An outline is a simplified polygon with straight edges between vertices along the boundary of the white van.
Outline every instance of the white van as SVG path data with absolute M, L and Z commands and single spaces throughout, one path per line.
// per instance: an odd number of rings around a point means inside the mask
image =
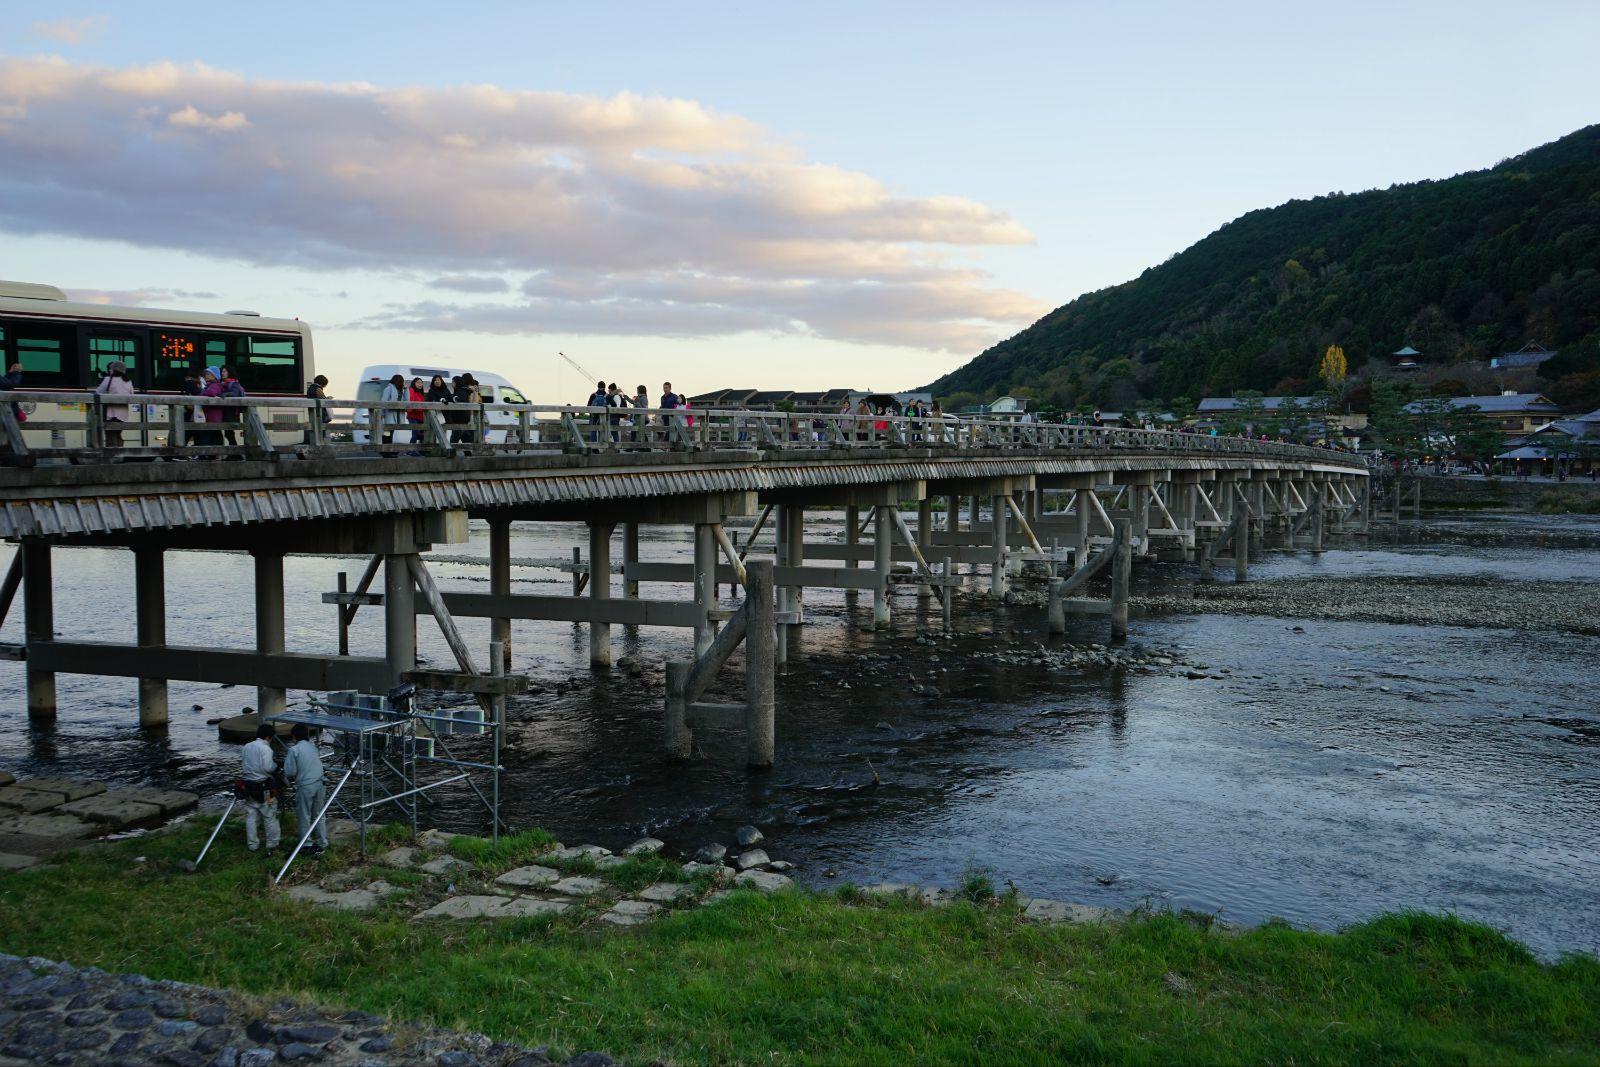
M 409 384 L 415 377 L 423 380 L 425 390 L 434 375 L 439 375 L 448 385 L 453 377 L 469 374 L 478 382 L 481 398 L 485 404 L 525 404 L 529 402 L 521 391 L 505 378 L 491 372 L 455 367 L 411 365 L 376 365 L 365 368 L 360 377 L 355 394 L 356 401 L 381 401 L 384 386 L 398 373 Z M 490 409 L 484 414 L 488 424 L 487 443 L 504 443 L 509 439 L 505 427 L 517 425 L 516 414 L 507 411 Z M 422 431 L 414 431 L 413 424 L 403 424 L 395 430 L 395 443 L 411 443 L 412 434 L 420 441 Z M 367 409 L 357 409 L 354 416 L 358 427 L 368 426 Z M 352 436 L 356 443 L 366 443 L 370 433 L 364 428 L 357 428 Z

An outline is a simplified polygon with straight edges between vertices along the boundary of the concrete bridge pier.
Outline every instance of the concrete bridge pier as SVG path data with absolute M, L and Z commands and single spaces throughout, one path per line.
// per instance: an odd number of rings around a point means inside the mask
M 611 573 L 610 542 L 615 527 L 613 523 L 602 521 L 592 521 L 587 524 L 590 568 L 588 587 L 589 597 L 598 614 L 604 611 L 606 601 L 611 599 Z M 608 670 L 612 664 L 611 623 L 596 619 L 589 622 L 589 661 L 592 670 Z M 696 599 L 698 604 L 701 579 L 699 564 L 699 526 L 696 530 L 696 568 L 695 577 Z M 697 651 L 701 643 L 701 627 L 696 626 L 695 640 Z
M 915 537 L 924 557 L 931 561 L 933 557 L 932 499 L 925 494 L 917 503 L 917 519 Z M 932 597 L 932 587 L 924 582 L 917 585 L 918 608 L 926 609 Z
M 405 673 L 416 668 L 416 619 L 415 586 L 409 557 L 417 553 L 392 550 L 384 553 L 384 613 L 385 655 L 391 688 L 400 684 Z
M 1006 503 L 1009 493 L 999 493 L 991 496 L 991 533 L 994 556 L 991 564 L 990 597 L 994 599 L 1003 598 L 1008 588 L 1008 527 L 1009 509 Z
M 873 621 L 875 630 L 888 630 L 891 624 L 890 577 L 892 564 L 892 542 L 894 531 L 894 515 L 892 510 L 898 505 L 893 501 L 886 501 L 875 507 L 874 553 L 875 583 L 873 589 Z
M 259 655 L 282 654 L 285 644 L 285 617 L 283 564 L 284 554 L 280 548 L 259 548 L 253 550 L 255 599 L 256 651 Z M 257 686 L 257 710 L 263 715 L 279 714 L 286 709 L 286 690 L 280 687 Z M 411 620 L 414 652 L 415 616 Z M 145 710 L 141 705 L 141 720 Z
M 510 520 L 499 517 L 489 519 L 489 586 L 491 594 L 497 596 L 509 596 L 511 591 L 510 570 Z M 504 617 L 495 617 L 490 620 L 491 644 L 498 649 L 504 671 L 509 674 L 511 667 L 511 619 Z M 636 596 L 638 583 L 634 583 Z
M 1311 531 L 1311 551 L 1319 556 L 1324 550 L 1326 500 L 1328 492 L 1328 482 L 1316 478 L 1310 482 L 1312 497 L 1310 503 L 1312 514 L 1310 519 Z
M 164 550 L 153 546 L 142 546 L 133 548 L 135 579 L 136 643 L 141 648 L 156 648 L 166 645 L 166 616 L 164 580 Z M 165 726 L 169 721 L 167 681 L 163 678 L 142 678 L 138 679 L 139 703 L 139 723 L 142 728 Z
M 695 656 L 702 656 L 710 647 L 715 635 L 715 627 L 710 616 L 716 605 L 714 590 L 718 547 L 715 534 L 715 523 L 704 522 L 695 524 L 694 557 L 694 602 L 696 610 L 696 624 L 694 630 Z
M 628 567 L 639 563 L 639 522 L 628 522 L 623 524 L 623 554 L 625 575 Z M 625 598 L 639 599 L 639 582 L 635 579 L 625 579 L 623 587 Z
M 859 546 L 860 540 L 860 520 L 859 507 L 855 505 L 846 505 L 845 510 L 845 543 L 852 548 Z M 852 588 L 845 591 L 846 606 L 855 607 L 859 600 L 858 590 Z M 858 569 L 859 561 L 853 557 L 844 562 L 847 569 Z M 784 610 L 781 606 L 777 610 Z
M 25 537 L 18 550 L 21 554 L 24 595 L 24 622 L 25 640 L 30 644 L 36 641 L 52 641 L 54 634 L 52 564 L 49 543 Z M 36 668 L 30 658 L 26 671 L 27 705 L 30 722 L 54 722 L 57 712 L 55 673 Z

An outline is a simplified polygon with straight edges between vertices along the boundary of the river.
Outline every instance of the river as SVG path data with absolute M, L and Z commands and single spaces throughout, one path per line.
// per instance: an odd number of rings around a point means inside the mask
M 992 661 L 995 650 L 1025 651 L 1042 643 L 1043 612 L 1034 606 L 957 605 L 957 638 L 930 650 L 913 639 L 929 623 L 910 594 L 898 597 L 893 633 L 872 633 L 869 601 L 812 589 L 797 657 L 778 685 L 777 765 L 768 773 L 747 773 L 738 736 L 707 734 L 687 768 L 660 762 L 661 659 L 687 650 L 687 631 L 614 628 L 615 651 L 647 669 L 590 677 L 584 628 L 560 623 L 516 623 L 514 669 L 532 675 L 538 690 L 511 703 L 505 796 L 512 825 L 543 825 L 565 841 L 621 845 L 647 831 L 686 851 L 753 821 L 767 833 L 769 853 L 799 863 L 798 878 L 815 885 L 900 881 L 950 885 L 977 867 L 1029 894 L 1100 905 L 1190 908 L 1248 924 L 1272 917 L 1329 929 L 1396 908 L 1454 912 L 1504 929 L 1548 957 L 1570 950 L 1600 952 L 1600 711 L 1593 692 L 1600 637 L 1558 630 L 1345 621 L 1302 616 L 1169 613 L 1134 618 L 1130 644 L 1207 665 L 1206 679 L 1175 669 L 1086 674 Z M 170 729 L 147 735 L 137 728 L 135 681 L 61 675 L 59 721 L 36 729 L 26 723 L 21 664 L 0 662 L 0 767 L 21 775 L 70 774 L 215 792 L 231 779 L 237 755 L 205 722 L 254 703 L 254 690 L 172 682 Z M 1342 576 L 1356 597 L 1373 576 L 1470 583 L 1552 582 L 1600 605 L 1600 519 L 1469 516 L 1432 521 L 1417 533 L 1334 550 L 1323 555 L 1272 553 L 1252 567 L 1252 583 Z M 169 635 L 175 642 L 247 647 L 253 639 L 248 556 L 184 552 L 168 557 Z M 80 639 L 132 640 L 132 566 L 127 552 L 82 549 L 57 551 L 57 617 L 61 632 Z M 334 609 L 319 602 L 339 568 L 359 573 L 361 561 L 293 557 L 286 566 L 289 650 L 327 653 L 335 647 Z M 487 571 L 459 560 L 488 554 L 476 523 L 472 542 L 442 551 L 431 566 L 441 586 L 483 589 Z M 513 531 L 513 555 L 548 559 L 570 554 L 572 528 L 522 523 Z M 683 561 L 692 551 L 687 530 L 645 528 L 643 558 Z M 1136 591 L 1186 590 L 1194 568 L 1163 564 L 1136 571 Z M 381 652 L 381 611 L 363 610 L 353 626 L 352 652 Z M 514 590 L 560 592 L 568 575 L 518 567 Z M 429 620 L 420 621 L 420 652 L 437 666 L 450 658 Z M 1105 619 L 1075 621 L 1068 642 L 1104 641 Z M 475 815 L 461 807 L 435 813 L 439 824 L 475 830 Z M 474 647 L 487 647 L 487 623 L 462 623 Z M 822 515 L 808 537 L 839 536 Z M 0 638 L 17 641 L 21 619 L 12 618 Z

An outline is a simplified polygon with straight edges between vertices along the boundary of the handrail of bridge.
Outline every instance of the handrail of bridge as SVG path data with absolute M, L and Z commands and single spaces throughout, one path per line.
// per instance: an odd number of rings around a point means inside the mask
M 527 404 L 394 402 L 283 397 L 222 398 L 166 394 L 111 395 L 47 390 L 0 391 L 0 464 L 25 467 L 46 458 L 88 463 L 132 459 L 309 458 L 398 455 L 450 456 L 499 454 L 823 450 L 1066 450 L 1104 453 L 1125 450 L 1258 456 L 1363 466 L 1357 456 L 1340 449 L 1230 436 L 991 418 L 807 413 L 694 408 L 650 409 Z M 45 419 L 42 405 L 56 405 L 54 418 Z M 113 410 L 127 414 L 120 422 L 106 417 Z

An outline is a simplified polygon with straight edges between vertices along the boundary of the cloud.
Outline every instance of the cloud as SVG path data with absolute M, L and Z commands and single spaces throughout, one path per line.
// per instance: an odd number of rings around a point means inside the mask
M 433 288 L 470 293 L 505 293 L 511 288 L 504 278 L 496 275 L 480 275 L 458 274 L 437 277 L 429 281 L 428 285 Z
M 532 274 L 516 304 L 391 308 L 371 320 L 397 327 L 515 331 L 647 332 L 690 337 L 760 330 L 968 352 L 1044 310 L 1036 301 L 995 287 L 968 259 L 977 248 L 1031 242 L 1028 231 L 1003 213 L 963 197 L 902 195 L 869 175 L 805 158 L 793 146 L 749 120 L 684 100 L 621 93 L 609 98 L 475 86 L 386 89 L 362 83 L 262 82 L 195 63 L 108 69 L 54 58 L 0 59 L 0 229 L 128 241 L 268 264 L 430 272 L 432 288 L 465 293 L 505 293 L 504 272 Z
M 97 289 L 69 288 L 64 290 L 70 300 L 86 303 L 128 307 L 158 307 L 167 302 L 182 302 L 220 299 L 216 292 L 161 288 L 117 289 L 113 290 Z
M 73 19 L 63 19 L 51 22 L 35 22 L 30 29 L 34 35 L 65 44 L 80 44 L 89 37 L 103 32 L 109 21 L 106 15 L 96 15 Z

